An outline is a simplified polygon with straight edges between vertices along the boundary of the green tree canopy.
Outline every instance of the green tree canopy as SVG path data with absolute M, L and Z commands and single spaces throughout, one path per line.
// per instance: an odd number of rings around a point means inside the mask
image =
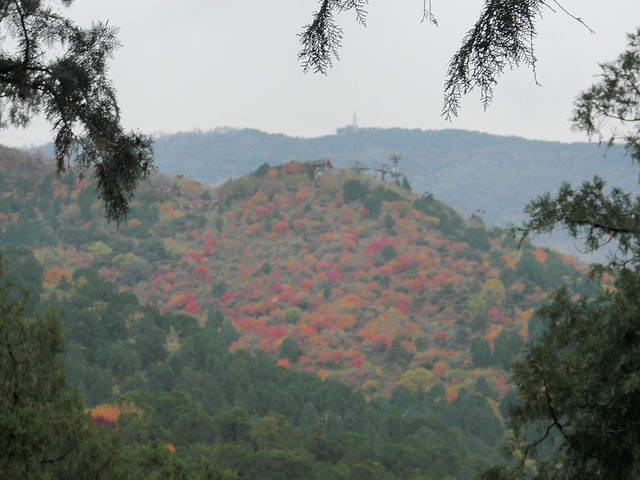
M 68 385 L 62 358 L 64 347 L 63 331 L 59 315 L 52 308 L 45 314 L 30 318 L 24 317 L 30 293 L 24 288 L 20 299 L 13 300 L 11 292 L 13 285 L 6 280 L 0 262 L 0 470 L 5 478 L 39 479 L 44 478 L 119 478 L 113 469 L 112 460 L 119 453 L 114 438 L 99 433 L 87 414 L 79 394 Z

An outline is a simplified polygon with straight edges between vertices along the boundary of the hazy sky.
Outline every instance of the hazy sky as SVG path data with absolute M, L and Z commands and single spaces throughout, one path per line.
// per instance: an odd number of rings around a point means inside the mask
M 494 103 L 483 113 L 477 91 L 465 98 L 459 118 L 449 123 L 441 117 L 444 78 L 448 63 L 480 12 L 482 0 L 431 0 L 440 27 L 421 22 L 423 0 L 370 0 L 367 28 L 358 25 L 351 11 L 337 17 L 344 31 L 341 59 L 327 75 L 304 74 L 296 57 L 300 48 L 298 35 L 318 6 L 317 0 L 179 0 L 77 0 L 65 13 L 84 26 L 94 21 L 107 21 L 118 28 L 122 47 L 115 53 L 110 72 L 117 89 L 125 126 L 149 133 L 170 133 L 195 129 L 208 130 L 223 126 L 256 128 L 268 132 L 307 137 L 332 134 L 336 129 L 352 123 L 355 113 L 359 127 L 398 127 L 428 130 L 456 128 L 545 140 L 585 141 L 584 134 L 571 131 L 569 122 L 574 96 L 594 82 L 599 63 L 614 59 L 626 46 L 626 34 L 640 26 L 640 3 L 636 0 L 562 0 L 562 5 L 596 31 L 594 35 L 563 12 L 547 10 L 539 24 L 536 47 L 538 87 L 529 69 L 505 72 L 495 90 Z M 25 130 L 0 130 L 0 143 L 10 145 L 40 144 L 50 140 L 49 128 L 41 119 Z

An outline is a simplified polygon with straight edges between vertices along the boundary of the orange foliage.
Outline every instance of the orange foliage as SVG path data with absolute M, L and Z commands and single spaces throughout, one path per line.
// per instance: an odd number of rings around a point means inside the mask
M 433 371 L 436 375 L 441 376 L 446 372 L 447 368 L 447 366 L 445 362 L 441 361 L 435 363 L 433 367 Z
M 115 425 L 120 414 L 121 413 L 119 407 L 116 405 L 103 404 L 95 407 L 91 410 L 91 419 L 99 423 L 109 423 Z
M 416 352 L 416 347 L 414 343 L 410 341 L 403 340 L 402 342 L 401 340 L 401 345 L 409 352 Z
M 71 272 L 65 268 L 57 267 L 50 267 L 45 273 L 43 280 L 44 285 L 57 285 L 63 277 L 70 281 L 72 276 Z
M 341 330 L 347 330 L 351 329 L 355 326 L 356 322 L 356 318 L 350 314 L 346 314 L 348 315 L 343 315 L 339 317 L 334 327 L 335 328 Z
M 457 397 L 458 395 L 458 391 L 456 390 L 448 390 L 446 394 L 446 399 L 448 403 L 450 403 L 454 401 Z
M 211 229 L 207 229 L 202 232 L 201 237 L 203 240 L 207 240 L 211 238 L 215 238 L 215 232 Z
M 301 187 L 298 191 L 296 195 L 296 202 L 300 203 L 301 202 L 305 200 L 312 192 L 311 188 L 305 187 Z
M 360 310 L 362 307 L 364 302 L 359 295 L 354 293 L 355 294 L 348 294 L 340 301 L 339 306 L 346 309 L 356 310 Z
M 506 263 L 506 266 L 510 268 L 515 269 L 515 266 L 517 262 L 517 258 L 505 255 L 504 257 L 503 257 Z
M 527 325 L 525 325 L 520 329 L 519 334 L 525 341 L 528 340 L 528 336 L 529 337 Z
M 318 356 L 318 362 L 321 363 L 326 363 L 331 362 L 331 361 L 333 357 L 333 352 L 329 351 L 322 351 Z
M 291 361 L 287 358 L 282 358 L 277 360 L 277 366 L 288 368 L 292 366 Z
M 540 250 L 536 250 L 535 253 L 536 260 L 542 263 L 545 263 L 547 257 L 547 253 L 543 251 Z

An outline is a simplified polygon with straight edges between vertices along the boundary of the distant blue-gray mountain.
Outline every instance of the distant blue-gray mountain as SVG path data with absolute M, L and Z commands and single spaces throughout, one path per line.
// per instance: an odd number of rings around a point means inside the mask
M 595 143 L 567 143 L 528 140 L 516 137 L 506 137 L 461 130 L 424 131 L 420 130 L 345 127 L 337 130 L 336 134 L 314 138 L 300 138 L 248 129 L 221 128 L 206 132 L 199 131 L 162 135 L 155 139 L 155 152 L 160 172 L 170 175 L 179 173 L 211 185 L 217 185 L 255 170 L 265 162 L 275 166 L 291 160 L 310 160 L 329 158 L 336 167 L 349 167 L 357 161 L 372 169 L 366 173 L 375 174 L 374 168 L 388 162 L 391 154 L 397 151 L 402 157 L 400 167 L 416 193 L 431 192 L 435 197 L 468 215 L 476 212 L 490 225 L 504 226 L 510 222 L 521 222 L 523 208 L 530 199 L 547 191 L 556 191 L 563 180 L 578 185 L 598 174 L 611 184 L 630 190 L 637 188 L 638 172 L 621 149 L 610 150 Z M 563 240 L 560 247 L 567 251 L 572 250 Z
M 165 135 L 156 139 L 155 148 L 157 163 L 163 173 L 172 175 L 178 173 L 214 185 L 251 172 L 265 162 L 275 165 L 298 159 L 305 160 L 329 158 L 334 166 L 347 167 L 358 161 L 370 168 L 388 163 L 391 153 L 398 152 L 401 156 L 400 169 L 407 177 L 415 193 L 431 192 L 439 199 L 468 215 L 478 211 L 489 225 L 502 225 L 522 219 L 522 210 L 530 199 L 549 190 L 556 191 L 563 180 L 578 184 L 598 174 L 611 184 L 630 189 L 637 187 L 637 170 L 620 149 L 610 150 L 595 143 L 565 143 L 528 140 L 516 137 L 505 137 L 460 130 L 425 131 L 421 130 L 365 128 L 357 129 L 348 127 L 339 130 L 333 135 L 314 138 L 299 138 L 247 129 L 218 129 L 208 132 L 193 132 Z

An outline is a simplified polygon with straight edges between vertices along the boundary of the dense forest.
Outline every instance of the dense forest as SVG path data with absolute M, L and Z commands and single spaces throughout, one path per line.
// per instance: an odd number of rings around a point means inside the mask
M 526 243 L 521 248 L 499 228 L 489 228 L 477 214 L 468 218 L 429 194 L 413 195 L 408 179 L 398 184 L 312 162 L 261 163 L 253 172 L 213 189 L 179 174 L 171 178 L 157 174 L 139 188 L 129 219 L 119 226 L 105 222 L 91 182 L 70 172 L 58 178 L 46 160 L 4 148 L 0 160 L 0 244 L 6 276 L 32 291 L 24 310 L 27 317 L 57 311 L 65 332 L 64 362 L 68 381 L 90 411 L 96 435 L 109 438 L 112 460 L 101 467 L 105 476 L 139 478 L 361 479 L 470 479 L 499 459 L 504 432 L 502 420 L 514 391 L 510 381 L 511 364 L 528 342 L 540 335 L 541 323 L 532 312 L 552 289 L 565 285 L 574 293 L 598 291 L 602 284 L 588 280 L 579 264 L 556 251 Z

